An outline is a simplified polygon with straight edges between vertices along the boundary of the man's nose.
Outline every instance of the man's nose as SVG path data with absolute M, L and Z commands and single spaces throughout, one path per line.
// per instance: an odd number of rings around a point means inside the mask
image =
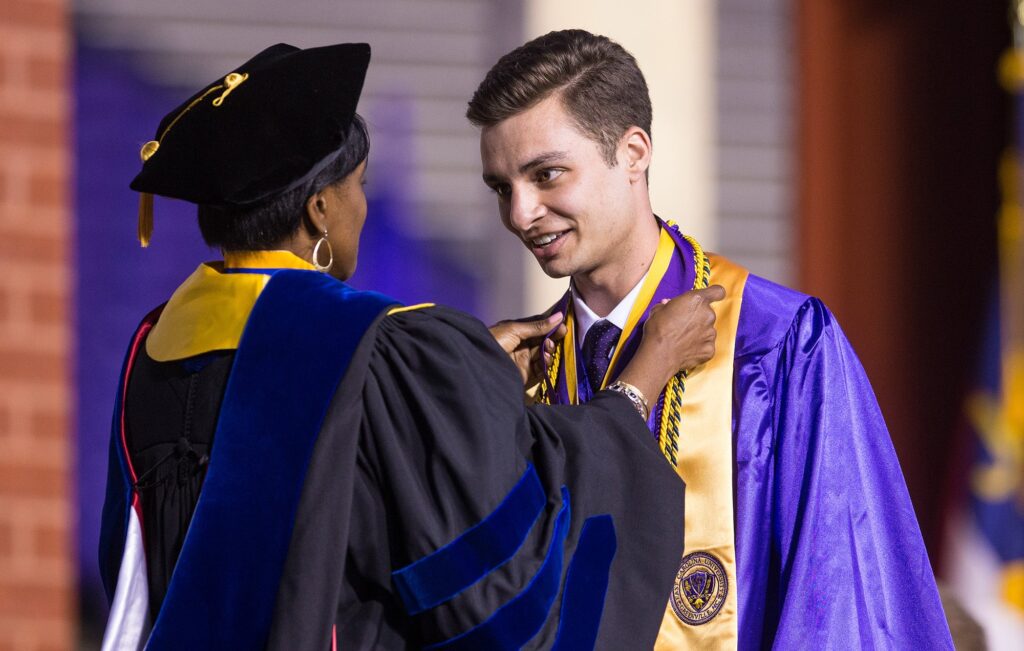
M 545 213 L 545 209 L 536 192 L 529 189 L 517 189 L 513 190 L 510 197 L 509 222 L 515 229 L 523 233 L 529 230 Z

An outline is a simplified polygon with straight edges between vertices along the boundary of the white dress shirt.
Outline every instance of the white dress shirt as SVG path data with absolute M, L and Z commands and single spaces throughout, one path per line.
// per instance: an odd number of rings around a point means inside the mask
M 585 336 L 594 323 L 603 319 L 609 321 L 620 329 L 624 330 L 630 313 L 640 292 L 642 286 L 647 277 L 647 272 L 630 291 L 606 317 L 600 317 L 586 304 L 573 284 L 569 284 L 573 300 L 576 334 L 576 344 L 577 350 L 581 349 Z M 609 353 L 609 357 L 614 354 L 615 346 Z

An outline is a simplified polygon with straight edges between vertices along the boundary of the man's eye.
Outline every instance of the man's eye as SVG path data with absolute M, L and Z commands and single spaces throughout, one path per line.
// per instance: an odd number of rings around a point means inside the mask
M 550 168 L 539 170 L 536 176 L 536 181 L 540 183 L 546 183 L 552 181 L 562 174 L 564 170 L 556 168 Z
M 503 184 L 499 184 L 491 186 L 491 190 L 500 197 L 507 197 L 510 193 L 510 186 Z

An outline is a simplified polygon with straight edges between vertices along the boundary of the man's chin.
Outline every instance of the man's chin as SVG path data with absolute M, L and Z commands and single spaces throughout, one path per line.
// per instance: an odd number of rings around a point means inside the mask
M 538 263 L 544 273 L 551 278 L 558 279 L 568 277 L 572 275 L 572 270 L 568 265 L 556 260 L 542 262 L 538 260 Z

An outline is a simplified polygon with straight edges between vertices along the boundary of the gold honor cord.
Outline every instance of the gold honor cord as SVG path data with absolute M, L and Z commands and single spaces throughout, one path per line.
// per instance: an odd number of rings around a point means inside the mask
M 659 424 L 658 440 L 660 448 L 667 460 L 675 467 L 678 462 L 678 440 L 680 431 L 682 410 L 682 398 L 685 391 L 685 381 L 688 375 L 688 371 L 684 370 L 671 378 L 665 390 L 661 416 Z M 695 277 L 693 289 L 702 289 L 709 287 L 710 273 L 710 261 L 697 241 L 689 236 L 684 236 L 694 251 Z
M 572 302 L 569 301 L 566 309 L 565 322 L 567 330 L 565 338 L 557 344 L 550 363 L 547 368 L 547 373 L 540 384 L 537 396 L 540 403 L 549 405 L 553 403 L 553 397 L 556 390 L 563 348 L 574 348 L 573 337 Z M 570 404 L 576 404 L 571 393 L 570 393 Z

